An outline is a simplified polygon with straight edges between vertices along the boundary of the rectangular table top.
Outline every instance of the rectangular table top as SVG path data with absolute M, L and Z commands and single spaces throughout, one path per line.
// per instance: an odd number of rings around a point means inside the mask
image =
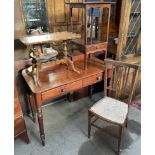
M 23 76 L 26 81 L 26 82 L 33 93 L 37 93 L 46 91 L 63 85 L 67 84 L 71 82 L 76 82 L 74 81 L 80 80 L 87 77 L 100 73 L 102 73 L 104 72 L 104 68 L 103 64 L 98 64 L 95 62 L 89 62 L 88 65 L 88 69 L 86 70 L 84 70 L 84 65 L 83 61 L 81 61 L 75 63 L 75 67 L 80 71 L 80 74 L 77 73 L 71 70 L 70 67 L 68 70 L 67 67 L 65 65 L 61 65 L 56 68 L 57 69 L 48 70 L 44 71 L 41 75 L 41 77 L 39 81 L 38 80 L 38 85 L 36 85 L 32 77 L 26 73 L 26 69 L 23 70 L 22 73 Z
M 50 33 L 45 33 L 37 35 L 29 35 L 20 37 L 19 39 L 23 44 L 28 45 L 42 44 L 47 43 L 58 41 L 64 41 L 68 40 L 77 39 L 81 38 L 81 35 L 79 34 L 74 33 L 66 31 L 62 32 L 58 32 Z

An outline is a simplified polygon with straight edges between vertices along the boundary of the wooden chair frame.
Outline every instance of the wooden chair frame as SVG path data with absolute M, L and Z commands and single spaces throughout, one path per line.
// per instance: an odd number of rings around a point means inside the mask
M 121 97 L 121 93 L 119 92 L 123 91 L 123 94 L 127 94 L 125 93 L 124 92 L 124 86 L 126 86 L 129 78 L 130 69 L 132 69 L 134 70 L 132 78 L 132 82 L 131 87 L 129 91 L 129 96 L 127 101 L 128 107 L 128 112 L 129 110 L 129 105 L 131 104 L 132 98 L 136 84 L 137 79 L 138 75 L 139 66 L 138 65 L 130 64 L 118 61 L 111 60 L 105 59 L 105 68 L 104 87 L 104 96 L 107 96 L 108 94 L 112 94 L 112 91 L 115 92 L 115 97 L 119 98 Z M 119 155 L 121 142 L 122 132 L 124 127 L 127 127 L 128 113 L 127 111 L 127 115 L 125 121 L 121 124 L 117 123 L 102 117 L 94 113 L 89 109 L 88 112 L 88 138 L 90 137 L 91 127 L 92 126 L 102 130 L 114 137 L 118 139 L 118 152 L 117 152 Z M 113 123 L 111 124 L 116 125 L 119 127 L 119 134 L 117 135 L 110 133 L 104 129 L 94 124 L 98 119 L 100 119 L 109 123 Z M 110 64 L 112 69 L 111 71 L 111 75 L 110 82 L 108 80 L 107 73 L 107 69 L 108 71 L 109 67 Z M 117 75 L 122 75 L 118 78 L 114 77 Z M 123 69 L 121 70 L 117 70 L 120 66 Z M 92 122 L 92 117 L 93 119 L 95 116 L 95 118 Z M 122 80 L 121 78 L 122 76 Z

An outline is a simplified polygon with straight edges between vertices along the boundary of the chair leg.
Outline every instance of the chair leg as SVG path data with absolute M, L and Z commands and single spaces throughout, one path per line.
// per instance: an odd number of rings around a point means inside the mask
M 125 126 L 127 129 L 128 125 L 128 118 L 127 116 L 125 123 Z
M 89 88 L 89 97 L 91 98 L 93 93 L 93 89 L 91 84 L 88 88 Z
M 121 144 L 122 134 L 123 127 L 121 126 L 119 126 L 119 133 L 118 146 L 118 155 L 120 152 L 120 148 Z
M 91 126 L 91 118 L 92 116 L 90 111 L 88 109 L 88 138 L 90 138 Z

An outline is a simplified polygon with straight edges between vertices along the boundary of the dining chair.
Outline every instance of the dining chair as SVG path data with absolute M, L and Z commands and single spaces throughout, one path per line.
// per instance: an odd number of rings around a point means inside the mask
M 105 63 L 104 84 L 104 98 L 103 98 L 96 102 L 93 106 L 89 108 L 88 113 L 88 138 L 90 137 L 91 127 L 92 126 L 102 130 L 114 137 L 118 139 L 118 155 L 120 151 L 121 140 L 122 134 L 124 127 L 127 127 L 127 121 L 129 109 L 129 105 L 131 104 L 134 91 L 136 84 L 136 80 L 138 76 L 138 74 L 139 66 L 134 64 L 129 64 L 124 62 L 105 59 Z M 95 123 L 98 119 L 112 124 L 118 126 L 119 131 L 118 135 L 115 135 L 109 132 L 95 124 Z M 110 79 L 109 77 L 108 79 L 109 75 L 110 73 Z M 110 72 L 109 70 L 110 67 Z

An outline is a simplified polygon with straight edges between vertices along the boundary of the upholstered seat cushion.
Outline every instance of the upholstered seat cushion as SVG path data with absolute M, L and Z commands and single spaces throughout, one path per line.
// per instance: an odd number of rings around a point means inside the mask
M 104 97 L 104 98 L 95 103 L 90 109 L 91 112 L 101 117 L 101 118 L 109 120 L 115 123 L 122 124 L 123 124 L 126 118 L 128 110 L 128 105 L 125 103 L 115 99 L 108 97 Z

